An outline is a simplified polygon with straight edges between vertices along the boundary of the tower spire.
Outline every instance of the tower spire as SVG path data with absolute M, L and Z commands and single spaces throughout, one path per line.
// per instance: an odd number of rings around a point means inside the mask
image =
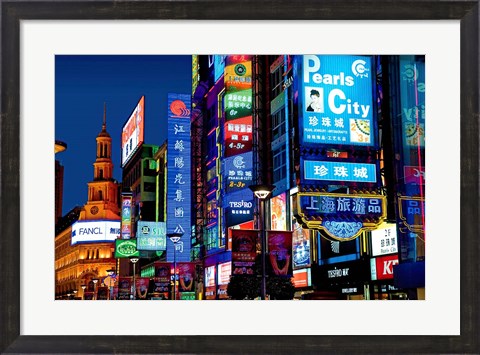
M 103 121 L 102 130 L 105 131 L 106 131 L 106 102 L 104 102 L 104 112 Z

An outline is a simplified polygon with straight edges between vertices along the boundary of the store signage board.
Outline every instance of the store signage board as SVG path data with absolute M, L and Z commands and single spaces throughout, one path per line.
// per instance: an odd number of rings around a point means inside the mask
M 298 193 L 295 199 L 297 205 L 293 212 L 300 218 L 305 226 L 311 229 L 315 229 L 324 230 L 332 239 L 342 241 L 351 240 L 359 236 L 363 231 L 375 229 L 386 219 L 386 197 L 381 195 L 359 195 L 323 193 Z

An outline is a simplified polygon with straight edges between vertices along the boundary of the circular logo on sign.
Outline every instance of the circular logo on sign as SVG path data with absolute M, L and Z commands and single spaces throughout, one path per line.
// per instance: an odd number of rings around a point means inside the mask
M 241 64 L 237 64 L 234 69 L 235 73 L 240 76 L 241 76 L 245 75 L 247 70 L 246 69 L 245 65 Z
M 180 117 L 185 117 L 189 116 L 190 112 L 189 108 L 188 110 L 184 102 L 180 100 L 174 100 L 170 105 L 170 110 L 175 116 Z
M 98 207 L 97 206 L 93 206 L 90 210 L 90 212 L 94 215 L 98 213 L 99 211 Z

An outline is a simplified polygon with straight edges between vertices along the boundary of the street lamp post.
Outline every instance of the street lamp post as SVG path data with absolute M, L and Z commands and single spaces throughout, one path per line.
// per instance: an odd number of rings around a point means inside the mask
M 96 287 L 97 283 L 99 280 L 95 278 L 93 279 L 92 280 L 93 284 L 94 282 L 94 299 L 97 300 Z
M 85 300 L 85 292 L 86 286 L 87 285 L 83 284 L 81 286 L 83 292 L 82 299 Z
M 110 269 L 106 271 L 109 276 L 109 299 L 111 300 L 113 297 L 112 278 L 112 276 L 115 275 L 115 271 L 114 269 Z
M 133 265 L 133 298 L 135 301 L 136 297 L 136 264 L 139 260 L 139 258 L 137 257 L 131 257 L 130 259 L 130 263 L 131 261 Z
M 176 300 L 176 296 L 177 292 L 176 293 L 177 287 L 177 278 L 176 259 L 176 245 L 183 235 L 183 233 L 179 233 L 175 232 L 173 233 L 168 233 L 167 236 L 172 242 L 174 245 L 174 300 Z
M 268 185 L 262 184 L 260 185 L 250 185 L 249 187 L 251 191 L 255 194 L 259 201 L 259 212 L 260 216 L 259 221 L 259 226 L 261 233 L 261 273 L 262 271 L 261 280 L 261 299 L 266 300 L 266 236 L 265 215 L 266 217 L 265 208 L 265 200 L 271 193 L 275 189 L 275 185 Z

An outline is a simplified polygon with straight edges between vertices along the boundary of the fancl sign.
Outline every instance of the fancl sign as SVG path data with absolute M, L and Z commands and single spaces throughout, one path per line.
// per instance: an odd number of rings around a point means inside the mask
M 72 230 L 71 245 L 79 243 L 102 242 L 111 242 L 115 240 L 120 237 L 120 221 L 79 221 L 72 226 Z
M 374 135 L 374 117 L 373 84 L 374 74 L 372 66 L 372 58 L 368 56 L 303 55 L 303 81 L 300 94 L 303 98 L 302 102 L 303 108 L 303 142 L 308 143 L 337 144 L 373 146 L 375 142 Z

